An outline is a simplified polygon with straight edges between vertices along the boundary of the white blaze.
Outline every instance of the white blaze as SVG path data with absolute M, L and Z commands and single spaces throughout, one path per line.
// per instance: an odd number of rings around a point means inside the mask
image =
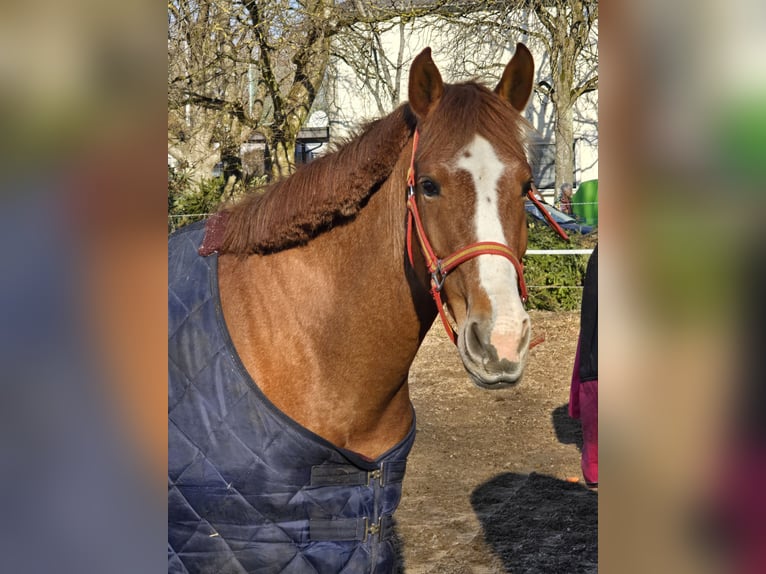
M 527 316 L 518 293 L 518 282 L 515 267 L 504 257 L 497 255 L 483 255 L 478 257 L 478 264 L 480 281 L 490 300 L 493 311 L 492 343 L 496 348 L 500 356 L 513 360 L 518 359 L 518 347 L 523 321 Z M 507 245 L 499 213 L 498 188 L 505 166 L 498 157 L 490 143 L 478 134 L 471 143 L 460 152 L 456 165 L 471 174 L 476 191 L 476 197 L 474 225 L 477 242 L 491 241 Z

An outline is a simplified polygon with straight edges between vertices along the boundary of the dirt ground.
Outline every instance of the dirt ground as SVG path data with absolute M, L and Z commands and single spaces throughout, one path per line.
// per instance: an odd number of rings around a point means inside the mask
M 579 324 L 579 313 L 530 312 L 535 336 L 545 334 L 545 341 L 531 351 L 527 370 L 521 383 L 513 389 L 486 390 L 473 386 L 439 321 L 435 322 L 417 357 L 410 374 L 410 388 L 417 415 L 417 436 L 405 477 L 402 502 L 396 514 L 405 572 L 409 574 L 572 574 L 597 572 L 597 492 L 586 489 L 580 471 L 581 426 L 567 415 L 569 386 Z M 567 482 L 566 477 L 579 477 L 580 483 Z

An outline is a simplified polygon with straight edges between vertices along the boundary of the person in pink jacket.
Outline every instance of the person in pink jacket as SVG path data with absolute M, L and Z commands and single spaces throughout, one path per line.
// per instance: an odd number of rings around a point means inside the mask
M 581 464 L 584 479 L 589 487 L 594 488 L 598 486 L 598 279 L 598 264 L 597 255 L 598 247 L 597 245 L 588 261 L 583 284 L 583 297 L 581 309 L 581 322 L 577 350 L 574 363 L 570 391 L 569 416 L 581 421 L 583 437 Z

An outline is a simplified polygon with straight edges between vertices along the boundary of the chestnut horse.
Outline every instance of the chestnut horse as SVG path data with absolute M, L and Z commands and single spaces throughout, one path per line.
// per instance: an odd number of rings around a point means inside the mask
M 472 82 L 445 85 L 428 48 L 415 58 L 409 74 L 408 103 L 369 125 L 360 135 L 265 191 L 227 208 L 209 220 L 200 254 L 217 256 L 217 295 L 237 364 L 273 407 L 325 445 L 331 445 L 359 461 L 373 463 L 414 432 L 414 415 L 409 396 L 408 371 L 428 330 L 440 312 L 471 380 L 483 388 L 498 388 L 519 382 L 527 360 L 532 326 L 523 304 L 525 290 L 519 261 L 526 249 L 527 235 L 524 201 L 532 186 L 532 173 L 527 159 L 525 134 L 530 128 L 521 115 L 532 92 L 534 63 L 528 50 L 520 43 L 494 91 Z M 191 460 L 171 464 L 181 469 L 170 482 L 178 487 Z M 188 379 L 195 366 L 177 367 L 181 359 L 173 358 L 173 369 L 182 368 Z M 221 391 L 206 402 L 215 402 L 226 393 L 224 381 Z M 194 494 L 181 490 L 187 500 Z

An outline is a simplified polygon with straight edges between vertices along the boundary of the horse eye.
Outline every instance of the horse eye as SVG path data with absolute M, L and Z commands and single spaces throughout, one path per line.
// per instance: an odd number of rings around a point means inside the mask
M 422 178 L 419 183 L 424 194 L 428 197 L 433 197 L 439 195 L 439 188 L 437 184 L 431 180 L 426 178 Z

